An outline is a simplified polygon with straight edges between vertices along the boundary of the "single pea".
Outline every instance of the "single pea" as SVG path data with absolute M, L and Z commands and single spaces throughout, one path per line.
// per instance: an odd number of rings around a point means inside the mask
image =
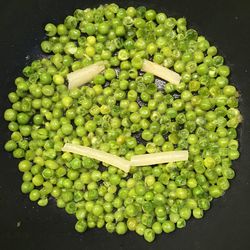
M 64 80 L 63 76 L 59 75 L 60 74 L 55 74 L 53 77 L 53 81 L 56 85 L 60 85 L 64 84 L 65 80 Z
M 59 168 L 59 166 L 57 162 L 53 160 L 46 160 L 45 162 L 45 166 L 49 168 L 54 170 Z
M 218 74 L 221 76 L 228 77 L 230 73 L 230 68 L 229 67 L 225 65 L 222 65 L 218 67 Z
M 179 213 L 181 217 L 182 218 L 186 220 L 188 220 L 191 216 L 191 209 L 187 207 L 184 207 L 180 209 L 179 212 Z
M 42 198 L 40 199 L 39 199 L 37 203 L 38 203 L 39 206 L 43 207 L 47 206 L 48 202 L 48 198 Z
M 7 109 L 4 113 L 4 119 L 7 121 L 15 121 L 17 118 L 17 112 L 15 110 L 11 109 Z
M 145 228 L 143 235 L 145 240 L 149 242 L 153 242 L 155 238 L 155 234 L 154 230 L 147 228 L 146 230 Z
M 175 224 L 171 221 L 169 220 L 167 220 L 163 222 L 162 225 L 162 229 L 165 233 L 169 233 L 174 231 L 175 229 Z
M 28 181 L 24 181 L 21 186 L 21 189 L 22 193 L 26 194 L 31 192 L 34 188 L 34 186 L 32 182 Z
M 29 197 L 31 201 L 36 201 L 40 198 L 40 194 L 39 190 L 35 189 L 34 189 L 30 192 Z
M 24 157 L 25 156 L 25 152 L 24 149 L 20 148 L 15 148 L 17 149 L 14 149 L 13 153 L 13 157 L 19 159 Z
M 21 160 L 23 161 L 20 161 L 18 166 L 19 170 L 19 171 L 24 172 L 29 171 L 30 170 L 32 165 L 30 161 L 26 160 Z
M 8 98 L 11 103 L 15 103 L 19 100 L 19 96 L 15 93 L 17 92 L 11 92 L 8 94 Z
M 86 231 L 87 229 L 87 225 L 86 221 L 82 220 L 78 220 L 76 224 L 75 225 L 75 230 L 80 233 L 82 233 Z
M 46 41 L 42 41 L 41 46 L 42 51 L 46 53 L 50 53 L 52 50 L 52 43 L 48 41 L 44 40 Z
M 149 21 L 151 21 L 155 19 L 156 18 L 156 14 L 155 10 L 149 9 L 151 10 L 147 10 L 145 14 L 145 18 Z
M 5 150 L 9 152 L 10 152 L 16 149 L 17 148 L 17 144 L 14 140 L 10 140 L 6 142 L 4 146 Z
M 230 186 L 230 184 L 228 180 L 224 177 L 220 177 L 219 179 L 218 177 L 217 184 L 222 190 L 227 190 Z
M 209 193 L 213 198 L 217 198 L 221 196 L 222 195 L 222 191 L 219 186 L 213 185 L 215 186 L 211 186 L 209 189 Z
M 86 122 L 85 127 L 88 132 L 94 132 L 96 129 L 96 123 L 92 120 L 90 120 Z
M 207 49 L 207 54 L 211 56 L 215 56 L 217 53 L 217 48 L 214 46 L 212 46 Z
M 203 217 L 203 210 L 202 209 L 197 207 L 197 209 L 196 207 L 193 211 L 193 214 L 194 218 L 199 219 Z
M 146 226 L 140 223 L 138 225 L 137 223 L 136 229 L 137 230 L 135 230 L 137 234 L 142 236 L 142 234 L 143 236 L 146 229 Z
M 115 228 L 117 234 L 122 235 L 126 233 L 127 231 L 127 227 L 126 223 L 122 222 L 118 222 L 116 226 L 116 230 Z
M 183 188 L 177 188 L 176 191 L 176 197 L 180 199 L 185 199 L 189 196 L 188 195 L 187 189 Z

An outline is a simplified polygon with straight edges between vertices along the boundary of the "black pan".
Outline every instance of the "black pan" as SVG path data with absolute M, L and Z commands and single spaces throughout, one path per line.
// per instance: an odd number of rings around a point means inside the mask
M 71 14 L 77 8 L 95 7 L 102 3 L 111 1 L 57 0 L 10 0 L 6 1 L 0 0 L 0 44 L 1 48 L 0 67 L 1 118 L 0 127 L 1 142 L 0 183 L 0 250 L 7 250 L 25 250 L 56 249 L 65 250 L 114 249 L 118 250 L 127 249 L 144 249 L 211 250 L 245 250 L 250 249 L 250 191 L 249 187 L 250 177 L 250 122 L 250 82 L 249 77 L 250 69 L 249 64 L 250 48 L 249 44 L 250 38 L 250 2 L 246 0 L 233 1 L 229 0 L 210 0 L 205 1 L 197 0 L 163 0 L 145 1 L 139 0 L 133 1 L 127 0 L 118 2 L 122 7 L 144 5 L 150 8 L 165 12 L 170 16 L 180 17 L 185 16 L 192 27 L 196 29 L 218 47 L 220 52 L 226 59 L 226 63 L 230 65 L 232 70 L 231 80 L 237 87 L 241 94 L 240 109 L 243 115 L 244 120 L 239 130 L 241 158 L 233 163 L 237 176 L 231 183 L 231 187 L 222 198 L 218 199 L 212 203 L 212 208 L 205 215 L 204 219 L 200 220 L 191 219 L 185 228 L 169 235 L 163 234 L 157 237 L 154 243 L 150 244 L 145 242 L 143 238 L 138 236 L 134 233 L 127 233 L 124 237 L 108 233 L 104 230 L 89 230 L 81 236 L 73 230 L 75 219 L 56 207 L 52 201 L 45 209 L 39 207 L 20 192 L 21 176 L 17 169 L 18 161 L 13 159 L 10 154 L 4 152 L 3 145 L 9 135 L 7 123 L 3 121 L 3 111 L 10 106 L 7 99 L 7 93 L 14 89 L 13 79 L 21 73 L 23 66 L 40 57 L 39 43 L 44 36 L 43 27 L 48 22 L 62 22 L 65 16 Z

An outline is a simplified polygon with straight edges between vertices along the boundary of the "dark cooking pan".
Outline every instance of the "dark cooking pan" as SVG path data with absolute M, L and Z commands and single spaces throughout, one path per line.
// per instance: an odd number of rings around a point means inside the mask
M 250 191 L 249 187 L 250 173 L 249 157 L 250 133 L 250 80 L 249 76 L 250 70 L 249 63 L 250 49 L 249 45 L 250 37 L 250 2 L 246 0 L 231 1 L 231 0 L 210 1 L 192 0 L 162 0 L 146 1 L 138 0 L 116 1 L 123 7 L 144 5 L 150 8 L 165 12 L 170 16 L 185 16 L 192 27 L 196 29 L 218 47 L 220 52 L 226 59 L 227 64 L 231 66 L 232 71 L 231 80 L 237 87 L 241 94 L 240 108 L 244 119 L 239 129 L 241 158 L 233 163 L 237 176 L 231 183 L 231 187 L 222 198 L 218 199 L 212 203 L 212 208 L 205 213 L 205 217 L 201 220 L 191 219 L 184 229 L 176 231 L 170 235 L 162 234 L 151 244 L 145 242 L 143 238 L 138 236 L 134 233 L 127 233 L 124 237 L 108 233 L 104 230 L 89 230 L 84 234 L 79 234 L 74 231 L 74 225 L 75 219 L 56 207 L 52 201 L 45 209 L 39 207 L 20 192 L 21 176 L 17 169 L 17 161 L 3 150 L 3 145 L 9 136 L 6 122 L 3 121 L 3 111 L 10 105 L 7 100 L 7 93 L 14 89 L 13 79 L 21 73 L 22 68 L 33 60 L 40 57 L 39 43 L 44 36 L 43 27 L 48 22 L 61 23 L 65 16 L 71 14 L 77 8 L 95 7 L 103 3 L 112 1 L 48 0 L 10 0 L 6 1 L 0 0 L 0 44 L 1 48 L 0 71 L 1 115 L 0 130 L 1 139 L 0 184 L 0 250 L 7 250 L 24 249 L 28 250 L 49 249 L 80 249 L 84 250 L 95 249 L 139 249 L 164 249 L 193 250 L 198 249 L 219 250 L 223 249 L 242 250 L 250 249 Z

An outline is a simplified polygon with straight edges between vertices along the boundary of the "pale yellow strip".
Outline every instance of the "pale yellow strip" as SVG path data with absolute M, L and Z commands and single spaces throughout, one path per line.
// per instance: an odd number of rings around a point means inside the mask
M 179 84 L 181 79 L 181 76 L 177 73 L 169 69 L 158 64 L 145 59 L 144 60 L 143 65 L 141 70 L 152 74 L 156 76 L 173 84 Z
M 102 151 L 88 147 L 78 145 L 74 144 L 66 143 L 62 149 L 62 151 L 69 152 L 85 156 L 92 158 L 105 163 L 116 167 L 122 170 L 127 173 L 129 172 L 130 168 L 130 162 L 122 158 L 112 154 Z
M 132 156 L 131 159 L 130 164 L 131 162 L 131 166 L 140 166 L 153 165 L 166 163 L 171 162 L 185 161 L 188 160 L 188 151 L 184 150 L 182 151 L 173 151 L 156 153 L 139 155 Z
M 75 88 L 87 83 L 93 80 L 95 76 L 99 74 L 103 71 L 105 70 L 105 62 L 103 61 L 101 61 L 83 68 L 75 71 L 68 74 L 67 77 L 69 83 L 68 88 L 69 89 Z

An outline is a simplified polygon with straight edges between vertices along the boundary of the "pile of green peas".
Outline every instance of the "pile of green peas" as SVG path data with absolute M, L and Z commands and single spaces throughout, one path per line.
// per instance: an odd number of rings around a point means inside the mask
M 108 4 L 94 9 L 76 10 L 72 16 L 67 16 L 62 24 L 56 25 L 49 23 L 44 27 L 48 38 L 41 43 L 41 50 L 49 56 L 34 61 L 23 69 L 23 76 L 15 79 L 16 91 L 8 94 L 12 106 L 4 112 L 4 119 L 9 122 L 10 138 L 5 145 L 5 150 L 12 153 L 15 158 L 21 159 L 17 168 L 23 173 L 21 191 L 40 206 L 47 206 L 50 197 L 54 198 L 58 207 L 64 209 L 67 213 L 76 217 L 75 230 L 81 233 L 90 228 L 105 228 L 109 233 L 125 234 L 129 229 L 144 237 L 146 241 L 152 242 L 157 234 L 173 232 L 177 228 L 183 228 L 191 217 L 202 219 L 204 211 L 208 210 L 213 199 L 222 196 L 230 186 L 229 180 L 236 176 L 231 163 L 239 157 L 237 134 L 236 129 L 241 121 L 241 117 L 238 107 L 238 91 L 229 81 L 230 69 L 224 63 L 223 57 L 217 54 L 217 48 L 213 46 L 193 29 L 188 29 L 185 18 L 174 18 L 144 7 L 124 9 L 115 4 Z M 189 161 L 141 167 L 132 167 L 128 174 L 112 166 L 103 165 L 95 160 L 70 153 L 61 151 L 63 145 L 68 142 L 95 148 L 129 159 L 134 155 L 177 150 L 189 150 Z M 68 73 L 77 70 L 100 60 L 106 60 L 108 64 L 104 73 L 96 76 L 92 82 L 79 88 L 68 90 L 66 78 Z M 181 75 L 181 82 L 177 86 L 169 83 L 159 86 L 153 74 L 140 72 L 144 58 L 173 70 Z

